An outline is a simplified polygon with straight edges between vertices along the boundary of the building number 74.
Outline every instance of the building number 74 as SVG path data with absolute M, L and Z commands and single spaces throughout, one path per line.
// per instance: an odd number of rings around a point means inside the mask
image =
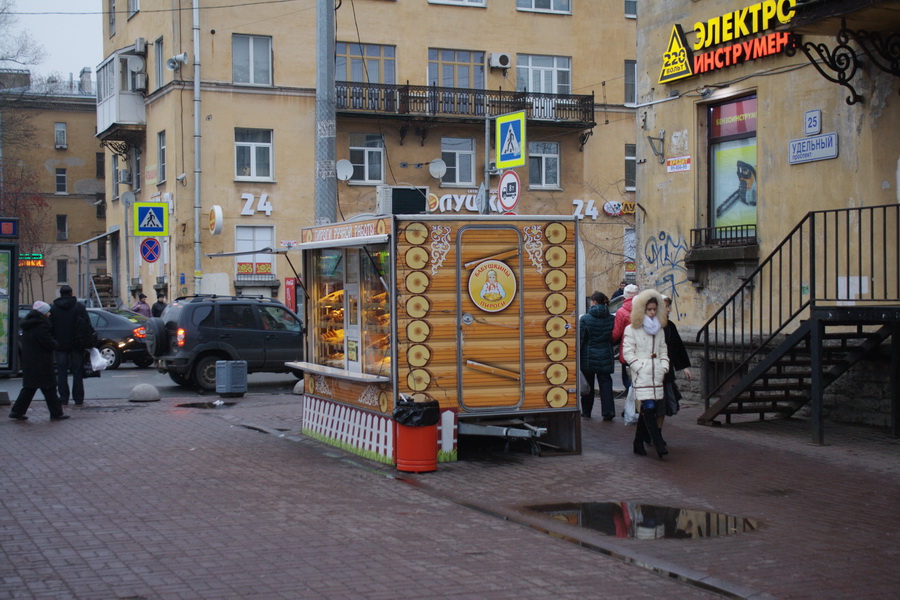
M 267 199 L 267 194 L 263 193 L 261 194 L 255 210 L 251 207 L 254 201 L 254 194 L 249 193 L 245 193 L 240 196 L 245 202 L 240 214 L 250 216 L 254 215 L 254 212 L 264 212 L 267 216 L 271 215 L 273 208 L 272 204 Z

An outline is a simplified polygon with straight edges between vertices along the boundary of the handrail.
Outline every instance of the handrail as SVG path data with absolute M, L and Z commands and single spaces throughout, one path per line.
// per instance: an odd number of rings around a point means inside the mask
M 706 362 L 702 393 L 707 402 L 729 382 L 733 382 L 743 374 L 751 362 L 793 323 L 818 305 L 854 303 L 900 303 L 900 278 L 898 274 L 900 206 L 893 205 L 811 211 L 797 224 L 698 331 L 696 341 L 703 340 Z
M 401 84 L 391 84 L 339 81 L 335 83 L 336 91 L 336 107 L 338 111 L 388 114 L 479 118 L 492 117 L 524 109 L 527 119 L 586 127 L 594 126 L 594 95 L 554 94 L 469 88 L 458 88 Z

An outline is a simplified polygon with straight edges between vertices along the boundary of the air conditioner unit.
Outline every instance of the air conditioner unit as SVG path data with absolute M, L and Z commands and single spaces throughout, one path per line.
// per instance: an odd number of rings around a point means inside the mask
M 421 214 L 427 212 L 429 187 L 393 186 L 379 186 L 376 190 L 376 214 Z
M 147 91 L 147 82 L 148 78 L 146 73 L 136 73 L 133 75 L 134 87 L 134 91 Z
M 117 182 L 121 184 L 132 184 L 132 175 L 130 170 L 126 169 L 119 169 L 117 173 Z
M 147 48 L 147 44 L 146 39 L 142 37 L 138 37 L 135 41 L 134 48 L 134 53 L 141 55 L 146 55 Z
M 506 69 L 512 67 L 512 58 L 510 54 L 506 53 L 491 53 L 490 56 L 489 63 L 490 67 L 495 68 L 501 68 Z

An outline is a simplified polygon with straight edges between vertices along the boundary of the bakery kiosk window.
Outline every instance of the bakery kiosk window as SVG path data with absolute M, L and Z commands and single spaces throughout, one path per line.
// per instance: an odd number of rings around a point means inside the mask
M 388 375 L 390 370 L 390 301 L 388 290 L 390 273 L 388 248 L 385 244 L 360 247 L 326 248 L 311 250 L 314 273 L 311 283 L 314 306 L 311 328 L 314 338 L 312 359 L 316 364 L 376 375 Z

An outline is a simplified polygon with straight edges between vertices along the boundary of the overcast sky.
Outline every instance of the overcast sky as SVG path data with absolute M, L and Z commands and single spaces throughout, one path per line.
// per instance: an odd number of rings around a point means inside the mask
M 102 11 L 103 0 L 15 0 L 14 11 L 17 15 L 18 22 L 14 29 L 29 31 L 32 36 L 46 51 L 47 55 L 43 63 L 30 67 L 32 73 L 42 75 L 59 72 L 66 80 L 71 72 L 76 79 L 82 68 L 89 67 L 96 78 L 96 67 L 103 60 L 102 39 Z M 45 13 L 41 14 L 27 14 L 23 13 Z

